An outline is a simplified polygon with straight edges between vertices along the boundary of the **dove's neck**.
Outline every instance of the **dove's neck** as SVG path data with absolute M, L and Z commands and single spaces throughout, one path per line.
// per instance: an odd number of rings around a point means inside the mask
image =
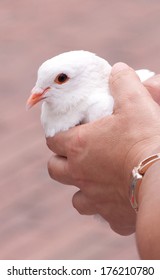
M 85 96 L 79 96 L 79 98 L 77 98 L 78 92 L 77 93 L 73 92 L 75 93 L 68 93 L 66 97 L 66 95 L 60 96 L 57 98 L 55 98 L 52 100 L 47 101 L 47 100 L 43 102 L 43 109 L 46 108 L 44 109 L 51 112 L 55 115 L 68 113 L 66 112 L 73 110 L 73 108 L 79 108 L 81 105 L 85 100 Z

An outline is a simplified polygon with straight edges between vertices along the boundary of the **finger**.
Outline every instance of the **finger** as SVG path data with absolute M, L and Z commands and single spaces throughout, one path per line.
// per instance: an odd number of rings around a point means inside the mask
M 95 204 L 92 203 L 91 200 L 90 200 L 80 191 L 79 191 L 75 193 L 72 199 L 72 203 L 74 207 L 80 214 L 85 215 L 90 215 L 97 214 L 97 213 L 96 209 Z
M 59 132 L 61 133 L 57 133 L 54 137 L 47 137 L 46 139 L 46 143 L 49 149 L 53 152 L 57 154 L 65 157 L 67 156 L 65 143 L 66 143 L 63 139 L 65 140 L 67 137 L 67 132 Z M 62 142 L 63 141 L 63 144 Z
M 54 137 L 50 137 L 46 138 L 46 143 L 48 147 L 50 150 L 58 155 L 65 157 L 67 157 L 68 147 L 69 145 L 72 146 L 72 140 L 76 134 L 76 132 L 78 129 L 78 127 L 73 127 L 75 128 L 70 128 L 69 130 L 57 133 Z
M 137 107 L 138 100 L 140 101 L 141 98 L 145 99 L 145 103 L 148 99 L 152 100 L 149 93 L 145 87 L 143 85 L 134 70 L 127 65 L 123 63 L 116 63 L 112 68 L 112 69 L 109 81 L 110 89 L 113 96 L 115 100 L 115 110 L 118 108 L 125 110 L 125 106 L 128 110 L 128 106 L 133 107 L 135 104 Z
M 160 105 L 160 74 L 159 74 L 157 75 L 156 75 L 150 78 L 143 82 L 144 85 L 150 93 L 153 99 Z
M 61 183 L 68 185 L 73 185 L 74 183 L 70 173 L 69 174 L 68 167 L 68 163 L 66 158 L 55 155 L 52 155 L 48 162 L 48 171 L 51 178 Z

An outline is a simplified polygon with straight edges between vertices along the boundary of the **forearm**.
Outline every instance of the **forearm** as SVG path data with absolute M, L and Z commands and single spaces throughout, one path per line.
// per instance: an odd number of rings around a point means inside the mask
M 143 259 L 160 259 L 160 160 L 151 166 L 147 171 L 143 179 L 140 187 L 138 200 L 139 202 L 139 210 L 137 216 L 136 232 L 137 244 L 140 256 Z

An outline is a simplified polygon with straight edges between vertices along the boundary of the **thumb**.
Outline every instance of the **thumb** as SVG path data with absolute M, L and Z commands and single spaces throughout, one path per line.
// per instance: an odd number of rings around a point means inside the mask
M 155 101 L 160 105 L 160 74 L 158 74 L 150 78 L 143 82 L 143 84 L 147 89 L 150 93 L 152 97 L 154 100 Z
M 131 107 L 137 104 L 137 102 L 140 102 L 140 99 L 145 97 L 145 103 L 147 98 L 151 99 L 149 92 L 147 90 L 141 82 L 138 76 L 134 70 L 126 64 L 119 62 L 121 63 L 117 63 L 112 67 L 111 76 L 110 74 L 109 84 L 112 95 L 115 101 L 115 110 L 119 107 L 124 109 L 125 106 L 129 106 Z

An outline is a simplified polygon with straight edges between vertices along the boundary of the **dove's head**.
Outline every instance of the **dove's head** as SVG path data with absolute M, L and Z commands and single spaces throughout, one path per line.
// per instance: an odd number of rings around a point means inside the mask
M 86 51 L 72 51 L 63 53 L 48 60 L 43 63 L 40 67 L 38 71 L 38 75 L 36 84 L 32 91 L 30 96 L 27 102 L 28 109 L 38 102 L 45 99 L 45 101 L 56 104 L 56 101 L 60 100 L 65 102 L 69 98 L 73 100 L 80 99 L 84 98 L 87 95 L 91 94 L 98 88 L 99 90 L 108 88 L 108 84 L 107 81 L 110 73 L 111 67 L 107 61 L 101 58 L 90 52 Z

